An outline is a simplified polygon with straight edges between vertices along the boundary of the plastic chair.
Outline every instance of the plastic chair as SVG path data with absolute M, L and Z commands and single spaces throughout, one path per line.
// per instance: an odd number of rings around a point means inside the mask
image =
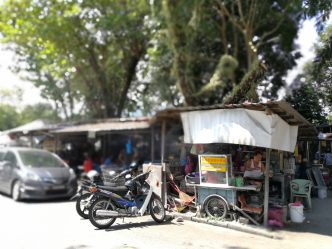
M 312 205 L 311 204 L 311 192 L 312 184 L 310 180 L 300 179 L 295 179 L 290 181 L 290 188 L 291 202 L 292 202 L 294 197 L 304 197 L 308 199 L 308 205 L 311 210 Z

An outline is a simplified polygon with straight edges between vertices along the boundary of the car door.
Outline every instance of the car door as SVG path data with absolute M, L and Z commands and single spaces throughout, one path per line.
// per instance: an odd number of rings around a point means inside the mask
M 0 190 L 3 191 L 3 182 L 4 180 L 3 181 L 4 169 L 3 160 L 2 160 L 5 153 L 5 151 L 0 151 Z
M 3 165 L 2 174 L 2 182 L 3 186 L 2 187 L 4 192 L 10 193 L 11 191 L 11 185 L 13 178 L 15 175 L 14 171 L 17 166 L 17 159 L 15 155 L 12 151 L 7 151 L 3 158 L 3 162 L 2 167 Z

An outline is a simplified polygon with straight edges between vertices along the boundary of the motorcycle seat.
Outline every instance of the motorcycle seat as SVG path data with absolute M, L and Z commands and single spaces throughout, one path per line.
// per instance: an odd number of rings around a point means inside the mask
M 123 186 L 97 186 L 101 189 L 102 189 L 114 192 L 126 192 L 128 191 L 127 187 Z

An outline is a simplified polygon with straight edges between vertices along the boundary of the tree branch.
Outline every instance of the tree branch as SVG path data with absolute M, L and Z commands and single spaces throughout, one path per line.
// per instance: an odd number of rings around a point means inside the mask
M 218 5 L 219 5 L 220 9 L 218 9 L 218 13 L 222 16 L 224 15 L 228 17 L 233 24 L 239 29 L 239 31 L 243 33 L 244 32 L 243 28 L 235 18 L 230 13 L 223 3 L 222 3 L 217 0 L 216 1 Z
M 258 82 L 260 82 L 264 77 L 267 69 L 265 65 L 261 64 L 259 61 L 255 61 L 252 66 L 249 72 L 244 76 L 239 85 L 236 86 L 228 97 L 224 99 L 223 104 L 235 104 L 245 100 L 249 98 L 248 93 L 251 93 L 252 95 L 251 97 L 257 98 L 256 87 Z
M 276 26 L 272 29 L 266 32 L 264 32 L 260 38 L 260 41 L 256 44 L 256 48 L 258 48 L 264 44 L 264 39 L 265 39 L 274 33 L 279 29 L 281 25 L 285 20 L 285 16 L 283 16 L 279 21 Z
M 237 5 L 240 17 L 240 21 L 241 21 L 243 26 L 245 26 L 246 20 L 245 22 L 245 18 L 243 14 L 242 5 L 241 0 L 237 0 Z

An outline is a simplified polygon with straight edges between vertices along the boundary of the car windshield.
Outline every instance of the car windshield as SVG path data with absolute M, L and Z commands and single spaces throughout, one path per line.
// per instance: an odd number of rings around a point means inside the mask
M 30 167 L 63 167 L 65 166 L 63 162 L 52 154 L 48 152 L 44 151 L 33 151 L 25 150 L 23 151 L 19 151 L 18 153 L 24 165 Z

